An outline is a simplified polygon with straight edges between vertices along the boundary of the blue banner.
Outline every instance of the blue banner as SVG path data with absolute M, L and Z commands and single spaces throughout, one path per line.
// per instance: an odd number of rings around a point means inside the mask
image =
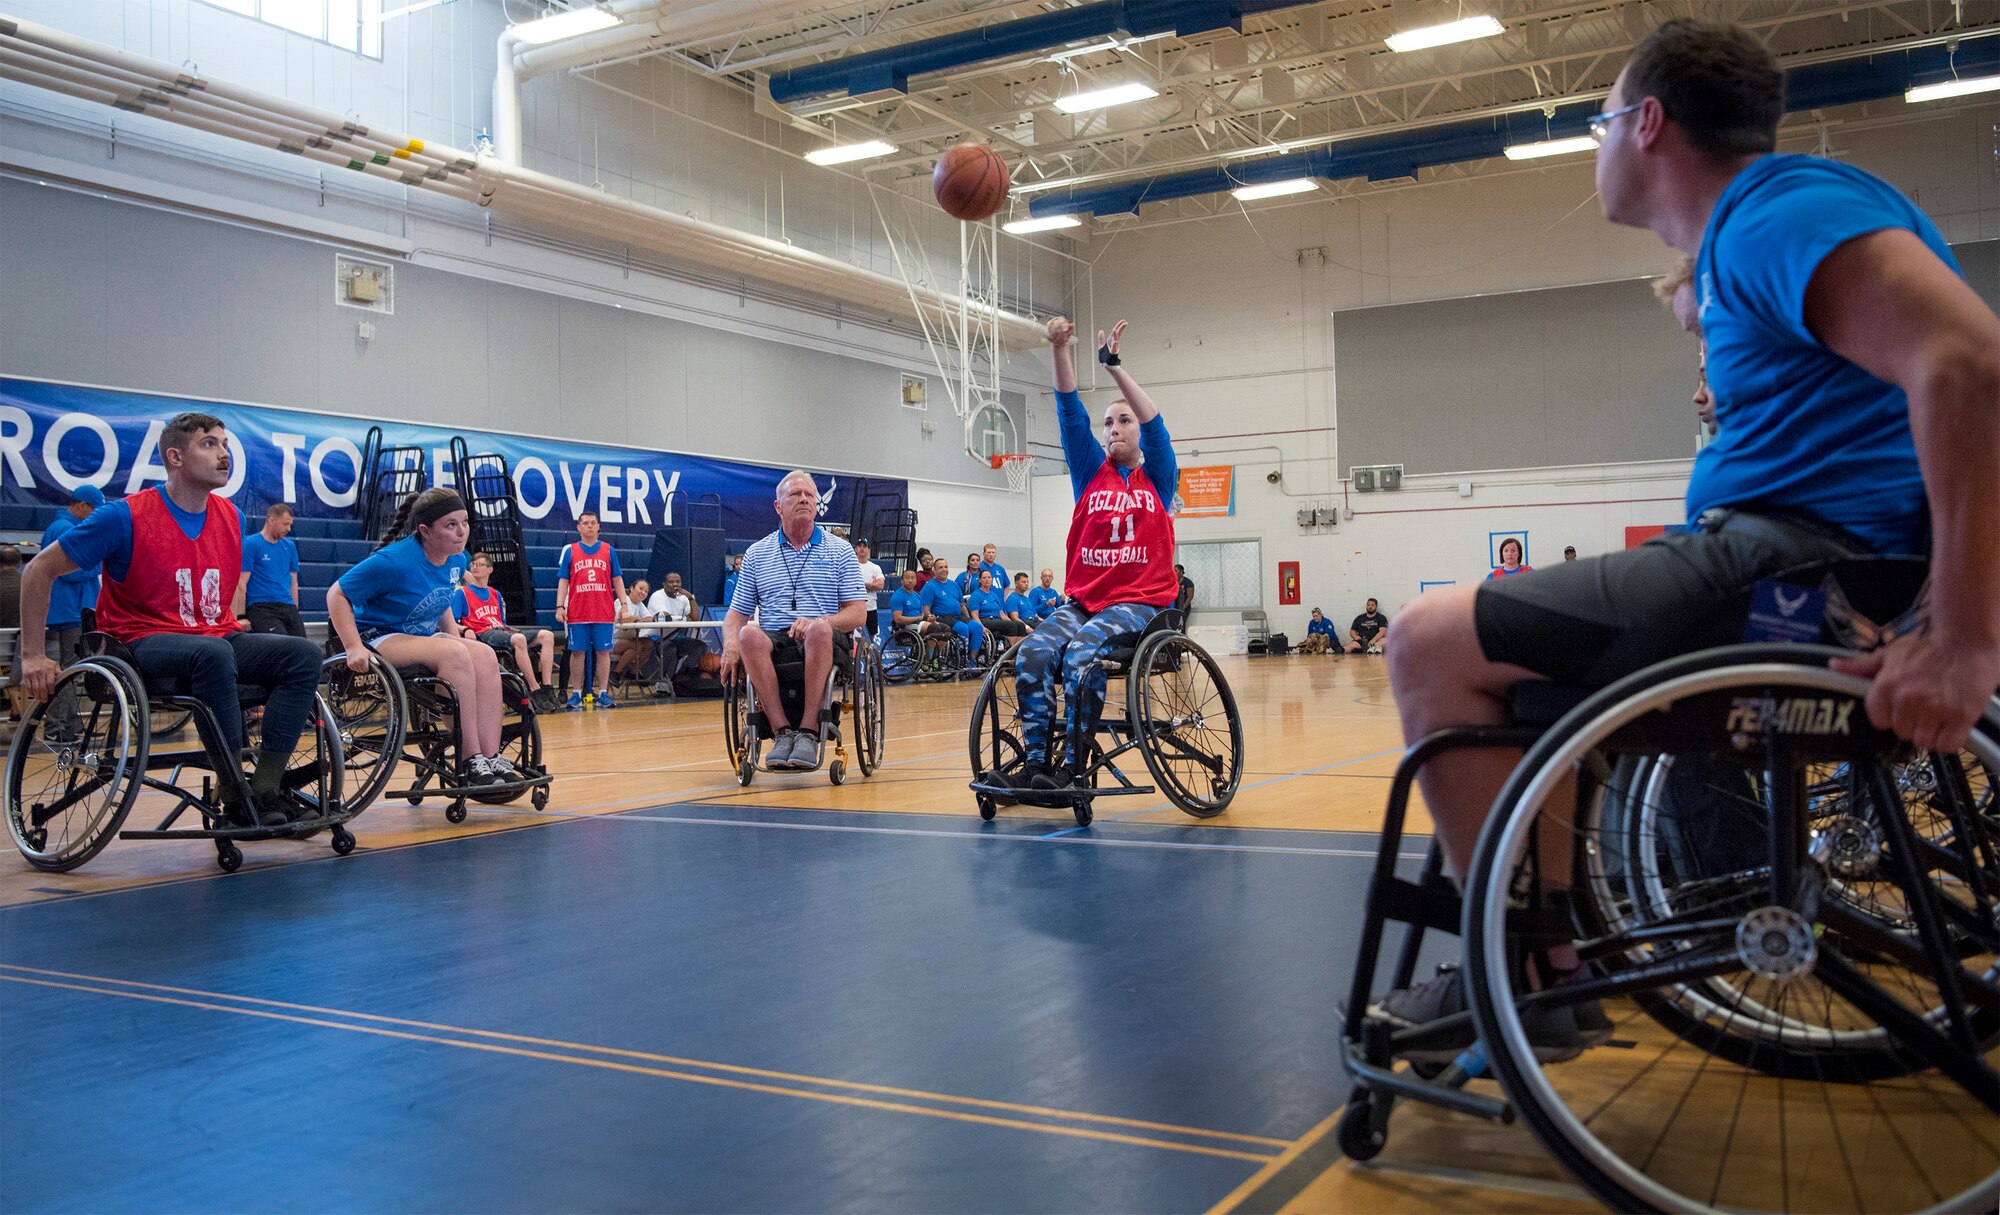
M 238 404 L 0 377 L 0 502 L 64 504 L 78 485 L 93 484 L 115 499 L 165 480 L 157 444 L 166 420 L 186 410 L 213 414 L 225 423 L 233 456 L 230 482 L 222 491 L 250 518 L 280 500 L 306 518 L 353 518 L 361 448 L 370 425 L 382 426 L 386 447 L 421 447 L 432 484 L 454 484 L 450 439 L 462 436 L 471 455 L 500 454 L 510 467 L 524 527 L 569 529 L 581 511 L 595 510 L 606 528 L 628 532 L 688 522 L 710 526 L 713 512 L 693 504 L 720 498 L 723 528 L 730 540 L 749 540 L 775 529 L 774 499 L 784 468 L 613 446 L 321 414 L 272 406 Z M 854 521 L 864 493 L 870 510 L 908 506 L 908 484 L 903 479 L 857 478 L 811 470 L 820 484 L 822 517 L 829 523 Z

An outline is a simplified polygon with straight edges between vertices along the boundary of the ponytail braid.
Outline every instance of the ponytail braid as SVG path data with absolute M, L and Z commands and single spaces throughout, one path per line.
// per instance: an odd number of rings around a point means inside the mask
M 384 537 L 378 545 L 378 550 L 398 541 L 411 533 L 411 520 L 418 511 L 448 497 L 457 497 L 456 491 L 448 487 L 434 486 L 405 498 L 399 506 Z

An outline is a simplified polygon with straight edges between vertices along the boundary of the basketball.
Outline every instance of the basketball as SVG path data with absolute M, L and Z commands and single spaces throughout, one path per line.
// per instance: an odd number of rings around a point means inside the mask
M 1010 183 L 1010 174 L 1001 156 L 990 147 L 974 143 L 960 143 L 948 148 L 938 160 L 933 176 L 934 195 L 939 206 L 954 217 L 966 221 L 984 220 L 999 211 L 1006 201 Z

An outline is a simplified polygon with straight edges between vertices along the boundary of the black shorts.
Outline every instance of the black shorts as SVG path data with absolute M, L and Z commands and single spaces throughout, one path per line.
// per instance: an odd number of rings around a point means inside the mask
M 516 629 L 506 626 L 498 626 L 477 632 L 476 639 L 492 648 L 503 655 L 511 654 L 512 639 L 517 636 L 527 637 L 532 643 L 533 631 Z
M 1711 512 L 1694 531 L 1660 536 L 1634 549 L 1544 567 L 1527 574 L 1487 581 L 1477 589 L 1474 620 L 1481 648 L 1488 661 L 1517 665 L 1559 683 L 1597 688 L 1668 657 L 1741 641 L 1755 583 L 1782 571 L 1814 562 L 1868 553 L 1851 539 L 1809 524 L 1738 512 Z
M 774 667 L 782 674 L 792 670 L 803 671 L 805 660 L 803 646 L 787 632 L 765 631 L 772 645 L 772 659 Z M 833 634 L 834 667 L 844 677 L 851 672 L 851 656 L 854 633 L 836 630 Z

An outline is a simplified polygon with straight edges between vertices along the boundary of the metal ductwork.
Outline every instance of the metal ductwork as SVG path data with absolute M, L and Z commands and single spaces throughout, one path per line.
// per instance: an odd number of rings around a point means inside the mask
M 1344 139 L 1315 148 L 1208 169 L 1051 192 L 1030 201 L 1031 216 L 1131 214 L 1144 203 L 1222 192 L 1244 186 L 1300 178 L 1388 180 L 1415 176 L 1421 168 L 1498 157 L 1508 145 L 1585 135 L 1589 117 L 1600 109 L 1595 101 L 1555 106 L 1549 113 L 1534 109 L 1389 134 Z M 2000 72 L 2000 36 L 1988 35 L 1959 41 L 1954 49 L 1939 43 L 1796 67 L 1786 73 L 1787 111 L 1800 112 L 1897 96 L 1913 85 Z
M 965 306 L 959 297 L 933 292 L 792 245 L 600 193 L 592 188 L 394 131 L 364 126 L 342 116 L 183 71 L 171 65 L 106 47 L 40 25 L 0 15 L 0 77 L 400 184 L 444 194 L 503 214 L 649 251 L 742 277 L 795 288 L 882 314 L 915 318 L 920 308 L 955 311 Z M 1022 349 L 1044 341 L 1043 326 L 1028 317 L 1000 311 L 999 328 L 1003 345 Z
M 773 75 L 769 81 L 771 99 L 782 105 L 827 95 L 859 95 L 885 90 L 907 92 L 910 77 L 1036 52 L 1059 49 L 1069 44 L 1118 35 L 1137 37 L 1168 33 L 1184 36 L 1227 29 L 1240 33 L 1244 16 L 1301 6 L 1316 0 L 1106 0 L 1094 3 L 837 59 Z

